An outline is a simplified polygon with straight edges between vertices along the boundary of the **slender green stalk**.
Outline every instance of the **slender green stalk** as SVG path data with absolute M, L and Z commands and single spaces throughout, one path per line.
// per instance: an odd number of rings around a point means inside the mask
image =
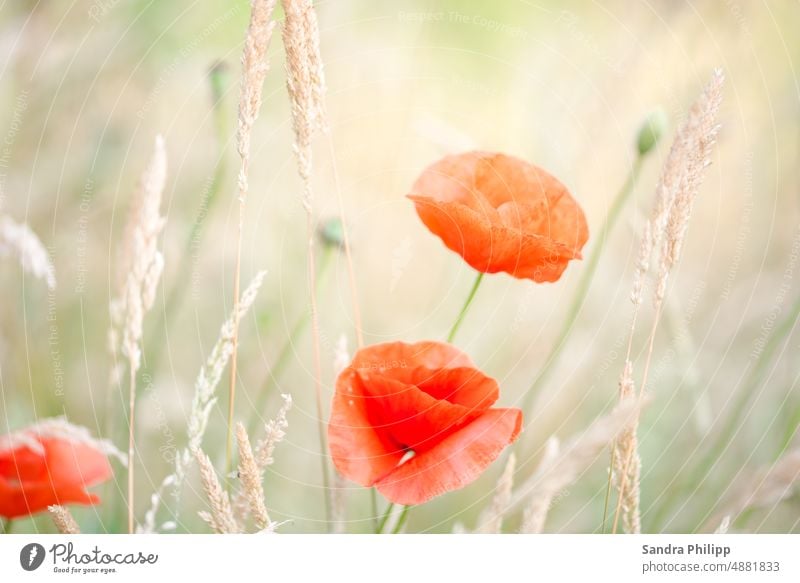
M 468 295 L 466 300 L 459 313 L 459 314 L 450 331 L 447 338 L 448 343 L 452 342 L 469 308 L 476 294 L 484 275 L 482 272 L 479 272 Z
M 611 477 L 612 479 L 611 473 L 616 460 L 616 443 L 612 444 L 611 458 L 609 468 L 609 475 L 604 499 L 603 516 L 601 526 L 601 534 L 605 534 L 606 530 L 606 525 L 610 500 L 612 482 Z
M 388 506 L 377 526 L 375 532 L 377 534 L 383 533 L 385 527 L 396 505 L 392 501 Z
M 256 396 L 256 400 L 249 425 L 251 435 L 256 433 L 263 420 L 261 413 L 265 410 L 267 398 L 272 392 L 288 363 L 299 338 L 309 324 L 310 312 L 305 309 L 296 319 L 287 339 L 283 344 L 273 364 L 270 368 L 261 388 Z M 323 245 L 323 249 L 317 269 L 317 277 L 315 281 L 315 293 L 319 293 L 323 288 L 322 283 L 325 279 L 334 251 L 331 246 Z
M 228 84 L 227 68 L 221 62 L 210 68 L 208 79 L 211 91 L 211 101 L 217 157 L 210 182 L 204 192 L 204 198 L 184 246 L 184 258 L 190 258 L 196 255 L 200 245 L 203 229 L 212 209 L 217 201 L 223 185 L 226 181 L 227 169 L 225 152 L 228 130 L 228 116 L 223 106 Z M 169 324 L 176 316 L 183 304 L 184 295 L 190 287 L 187 283 L 191 280 L 192 261 L 187 259 L 176 263 L 176 275 L 167 295 L 163 310 L 157 310 L 159 318 L 148 335 L 148 341 L 144 343 L 144 348 L 153 347 L 146 360 L 149 369 L 156 371 L 161 358 L 165 352 L 157 340 L 164 337 Z
M 800 427 L 800 403 L 789 413 L 787 426 L 785 430 L 775 459 L 779 458 L 788 449 L 792 442 Z
M 409 510 L 412 506 L 405 506 L 403 509 L 401 514 L 391 534 L 398 534 L 401 530 L 405 523 L 408 515 Z
M 13 529 L 14 522 L 13 519 L 5 519 L 0 518 L 0 534 L 11 534 Z
M 378 533 L 378 509 L 377 492 L 374 487 L 370 488 L 371 500 L 371 509 L 373 521 L 373 529 Z
M 716 461 L 721 458 L 741 424 L 742 417 L 747 411 L 752 397 L 756 394 L 769 365 L 773 362 L 776 350 L 788 337 L 800 316 L 800 297 L 798 297 L 788 314 L 774 330 L 773 334 L 768 339 L 746 379 L 740 388 L 725 424 L 703 458 L 693 466 L 688 479 L 672 488 L 663 503 L 659 505 L 652 520 L 651 530 L 658 531 L 677 500 L 684 499 L 684 493 L 698 483 L 705 479 L 714 467 Z
M 590 253 L 586 262 L 583 267 L 581 277 L 568 308 L 566 317 L 562 325 L 556 340 L 542 368 L 536 377 L 532 385 L 523 397 L 522 410 L 526 412 L 532 407 L 533 400 L 549 377 L 567 344 L 567 340 L 572 332 L 580 310 L 584 303 L 604 249 L 610 234 L 618 221 L 626 204 L 630 198 L 637 180 L 640 174 L 645 155 L 638 154 L 623 185 L 613 201 L 608 213 L 597 237 L 597 242 Z

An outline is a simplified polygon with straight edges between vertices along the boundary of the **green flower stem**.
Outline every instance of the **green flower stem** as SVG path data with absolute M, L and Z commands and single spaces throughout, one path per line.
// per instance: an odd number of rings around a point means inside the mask
M 620 217 L 625 206 L 630 198 L 641 171 L 644 155 L 638 154 L 622 187 L 616 196 L 602 226 L 598 235 L 597 242 L 593 248 L 582 270 L 582 274 L 567 311 L 567 315 L 562 325 L 556 341 L 547 358 L 543 367 L 536 377 L 533 383 L 523 397 L 522 410 L 527 413 L 532 406 L 534 398 L 548 379 L 567 344 L 567 340 L 572 332 L 580 310 L 584 303 L 609 236 Z
M 408 515 L 409 510 L 412 506 L 405 506 L 403 509 L 401 514 L 394 529 L 393 528 L 392 534 L 398 534 L 401 530 L 405 523 Z
M 384 532 L 383 531 L 388 521 L 395 506 L 395 503 L 390 503 L 387 508 L 377 526 L 375 530 L 375 534 L 380 534 Z
M 484 275 L 482 272 L 479 272 L 468 295 L 466 300 L 460 311 L 458 316 L 451 329 L 447 337 L 447 342 L 451 344 L 476 294 Z
M 684 494 L 707 477 L 714 467 L 717 460 L 721 458 L 740 426 L 742 418 L 747 411 L 751 399 L 756 392 L 763 379 L 769 364 L 773 362 L 776 350 L 788 338 L 800 316 L 800 297 L 798 297 L 787 315 L 774 330 L 758 357 L 747 378 L 739 390 L 729 416 L 714 443 L 703 458 L 693 466 L 688 479 L 672 488 L 654 514 L 650 530 L 655 533 L 660 528 L 677 501 L 685 499 Z
M 389 519 L 393 511 L 397 505 L 392 502 L 387 507 L 376 529 L 376 534 L 383 534 Z M 391 533 L 392 534 L 398 534 L 401 530 L 405 523 L 411 506 L 404 506 L 402 511 Z
M 293 347 L 297 345 L 299 338 L 310 322 L 310 310 L 304 310 L 297 318 L 290 332 L 289 336 L 282 346 L 273 364 L 270 368 L 261 388 L 257 395 L 249 425 L 250 434 L 255 435 L 263 421 L 262 413 L 266 406 L 267 400 L 289 362 Z M 334 251 L 332 247 L 324 244 L 317 268 L 317 274 L 314 293 L 319 293 L 322 288 L 322 284 Z
M 11 534 L 13 529 L 14 521 L 11 519 L 0 519 L 0 534 Z
M 377 490 L 373 486 L 370 490 L 371 506 L 371 510 L 373 521 L 373 529 L 377 534 L 379 526 L 378 517 L 378 509 Z
M 193 224 L 185 244 L 183 257 L 190 258 L 195 247 L 199 245 L 203 229 L 226 181 L 227 169 L 225 152 L 228 130 L 228 116 L 223 106 L 223 98 L 226 91 L 228 79 L 225 68 L 219 64 L 212 67 L 208 78 L 211 91 L 211 100 L 214 128 L 214 135 L 217 148 L 217 159 L 204 201 Z M 164 338 L 169 323 L 179 311 L 190 280 L 192 260 L 177 261 L 175 281 L 168 291 L 163 310 L 158 310 L 159 318 L 152 328 L 144 345 L 145 349 L 153 347 L 145 357 L 147 368 L 153 371 L 157 370 L 161 358 L 165 352 L 156 340 Z

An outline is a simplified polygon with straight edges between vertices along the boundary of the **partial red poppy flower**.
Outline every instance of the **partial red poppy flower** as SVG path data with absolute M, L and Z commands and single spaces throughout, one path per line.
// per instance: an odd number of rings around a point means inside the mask
M 467 355 L 451 345 L 439 342 L 422 342 L 411 344 L 394 342 L 371 346 L 358 351 L 353 361 L 338 377 L 328 432 L 330 448 L 335 465 L 342 475 L 364 486 L 374 486 L 390 501 L 406 505 L 420 504 L 446 492 L 461 488 L 474 481 L 503 450 L 516 439 L 521 429 L 522 413 L 517 409 L 490 408 L 500 396 L 497 382 L 478 370 Z
M 51 505 L 82 504 L 95 504 L 99 502 L 98 496 L 87 492 L 87 488 L 104 482 L 113 475 L 108 459 L 108 454 L 121 455 L 110 443 L 92 439 L 86 429 L 71 425 L 60 419 L 51 419 L 16 433 L 0 437 L 0 516 L 10 519 L 39 512 Z
M 468 264 L 478 271 L 486 273 L 504 272 L 521 279 L 531 279 L 537 282 L 553 282 L 559 279 L 570 260 L 581 258 L 581 250 L 588 238 L 588 228 L 583 211 L 564 185 L 542 169 L 521 159 L 499 153 L 475 151 L 446 157 L 426 168 L 416 181 L 409 195 L 423 223 L 453 251 L 461 255 Z

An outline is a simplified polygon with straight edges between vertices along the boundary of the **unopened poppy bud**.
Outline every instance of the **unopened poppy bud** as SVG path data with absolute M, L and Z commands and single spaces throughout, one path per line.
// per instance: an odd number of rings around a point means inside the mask
M 339 217 L 333 217 L 323 222 L 318 229 L 318 235 L 323 245 L 335 248 L 344 248 L 344 227 L 343 223 Z
M 662 136 L 666 131 L 668 123 L 668 118 L 665 112 L 661 109 L 656 109 L 648 115 L 639 130 L 637 140 L 637 148 L 640 155 L 646 155 L 655 147 Z
M 212 95 L 212 102 L 215 104 L 221 100 L 226 92 L 230 79 L 230 67 L 223 61 L 218 61 L 213 64 L 209 70 L 209 79 Z

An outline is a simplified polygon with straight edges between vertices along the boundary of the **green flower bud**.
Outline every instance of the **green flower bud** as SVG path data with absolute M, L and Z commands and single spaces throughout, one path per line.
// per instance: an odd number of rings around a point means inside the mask
M 649 114 L 640 128 L 637 138 L 637 148 L 640 155 L 646 155 L 655 147 L 662 136 L 666 131 L 668 124 L 668 119 L 667 114 L 660 108 L 653 111 Z
M 323 222 L 318 229 L 318 235 L 323 245 L 336 248 L 344 248 L 344 225 L 342 221 L 339 217 L 333 217 Z
M 212 95 L 212 102 L 215 104 L 221 100 L 225 93 L 230 82 L 230 67 L 223 61 L 218 61 L 213 64 L 209 70 L 209 79 Z

